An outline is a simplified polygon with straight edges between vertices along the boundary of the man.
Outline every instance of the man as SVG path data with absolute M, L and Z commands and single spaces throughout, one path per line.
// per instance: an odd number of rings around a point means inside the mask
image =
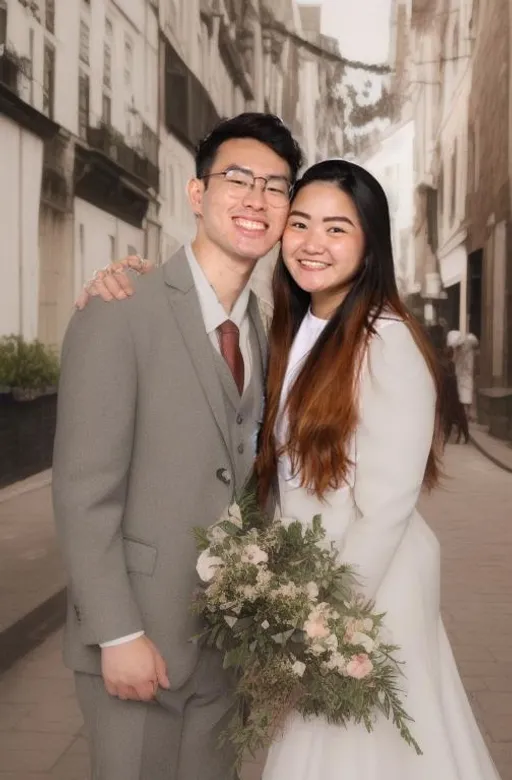
M 197 647 L 189 639 L 201 629 L 189 607 L 196 582 L 193 527 L 213 524 L 243 485 L 251 470 L 262 406 L 266 343 L 257 303 L 247 284 L 255 265 L 279 240 L 287 218 L 290 190 L 302 161 L 299 147 L 280 120 L 267 114 L 245 114 L 220 124 L 198 147 L 195 178 L 189 183 L 188 196 L 197 221 L 197 237 L 160 268 L 137 281 L 137 294 L 121 305 L 109 305 L 98 299 L 73 317 L 64 341 L 54 465 L 54 501 L 57 526 L 70 581 L 64 660 L 76 673 L 76 689 L 90 739 L 94 780 L 228 780 L 232 775 L 232 752 L 218 747 L 219 736 L 231 718 L 230 678 L 222 671 L 220 655 Z

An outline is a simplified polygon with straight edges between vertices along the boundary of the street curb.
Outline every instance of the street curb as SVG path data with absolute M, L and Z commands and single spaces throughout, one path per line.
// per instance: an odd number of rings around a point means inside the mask
M 63 588 L 12 625 L 0 632 L 0 674 L 5 672 L 28 653 L 39 645 L 52 633 L 59 629 L 64 624 L 66 612 L 66 588 Z
M 507 472 L 512 474 L 512 468 L 505 464 L 498 458 L 490 454 L 486 448 L 481 445 L 470 432 L 469 435 L 469 439 L 473 446 L 483 455 L 495 465 L 501 469 Z

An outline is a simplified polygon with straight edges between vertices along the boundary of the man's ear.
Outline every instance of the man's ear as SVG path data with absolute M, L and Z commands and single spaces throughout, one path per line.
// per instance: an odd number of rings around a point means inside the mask
M 203 199 L 204 191 L 204 184 L 202 180 L 193 177 L 187 184 L 187 194 L 192 211 L 196 217 L 202 216 Z

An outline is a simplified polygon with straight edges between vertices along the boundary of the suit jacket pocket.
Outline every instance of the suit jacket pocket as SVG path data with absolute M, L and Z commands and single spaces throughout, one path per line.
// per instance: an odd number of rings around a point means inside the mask
M 153 575 L 155 569 L 157 556 L 157 549 L 153 546 L 143 542 L 130 538 L 124 537 L 124 548 L 126 564 L 128 572 L 141 574 L 150 576 Z

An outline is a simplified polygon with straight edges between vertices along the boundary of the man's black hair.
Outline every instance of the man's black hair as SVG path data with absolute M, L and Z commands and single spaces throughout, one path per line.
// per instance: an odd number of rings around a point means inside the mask
M 303 161 L 301 148 L 285 124 L 276 116 L 270 113 L 248 112 L 220 122 L 207 137 L 202 140 L 198 145 L 195 158 L 196 166 L 196 176 L 200 178 L 210 173 L 220 146 L 225 142 L 232 139 L 247 138 L 257 140 L 270 148 L 280 157 L 288 163 L 291 172 L 292 184 L 296 178 Z

